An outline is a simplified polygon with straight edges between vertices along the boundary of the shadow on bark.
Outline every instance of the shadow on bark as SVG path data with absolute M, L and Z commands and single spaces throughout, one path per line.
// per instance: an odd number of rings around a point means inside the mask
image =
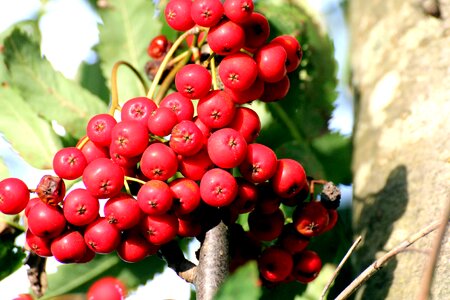
M 378 192 L 371 195 L 364 199 L 355 199 L 355 201 L 365 201 L 364 207 L 358 219 L 355 229 L 356 234 L 363 234 L 364 244 L 360 247 L 356 253 L 357 264 L 355 266 L 355 270 L 358 274 L 376 259 L 377 252 L 385 250 L 384 248 L 392 233 L 394 223 L 404 214 L 408 202 L 407 179 L 407 168 L 403 165 L 399 165 L 389 173 L 385 186 Z M 375 274 L 363 287 L 363 292 L 359 294 L 357 298 L 364 299 L 378 300 L 385 299 L 393 280 L 393 275 L 397 265 L 397 259 L 394 258 L 382 269 Z

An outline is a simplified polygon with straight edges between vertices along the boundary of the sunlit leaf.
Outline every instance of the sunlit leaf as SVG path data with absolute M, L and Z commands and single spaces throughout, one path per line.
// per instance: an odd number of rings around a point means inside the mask
M 229 277 L 217 293 L 214 299 L 217 300 L 256 300 L 260 298 L 261 293 L 261 289 L 259 285 L 259 273 L 256 262 L 252 261 L 241 267 L 237 269 L 235 273 Z
M 114 64 L 119 61 L 125 61 L 134 66 L 145 78 L 144 67 L 149 58 L 146 53 L 147 47 L 152 38 L 158 34 L 161 28 L 161 24 L 158 17 L 154 15 L 154 5 L 152 1 L 142 0 L 135 0 L 131 1 L 123 0 L 110 0 L 107 8 L 98 9 L 104 25 L 99 25 L 100 35 L 100 42 L 98 46 L 98 51 L 101 61 L 101 67 L 109 88 L 111 85 L 111 72 Z M 125 100 L 133 97 L 145 95 L 145 92 L 138 79 L 131 71 L 124 67 L 119 70 L 118 77 L 119 98 Z
M 26 102 L 18 93 L 10 88 L 1 87 L 0 90 L 0 121 L 0 131 L 13 147 L 28 163 L 37 168 L 46 169 L 51 168 L 52 164 L 53 156 L 62 145 L 60 140 L 53 130 L 50 124 L 38 116 L 30 104 Z
M 61 74 L 55 71 L 47 60 L 41 57 L 39 45 L 31 40 L 27 34 L 19 30 L 14 30 L 10 36 L 5 40 L 4 48 L 5 60 L 11 75 L 11 85 L 16 88 L 34 111 L 45 119 L 49 121 L 55 120 L 65 128 L 67 132 L 76 137 L 80 137 L 85 134 L 85 127 L 89 119 L 92 115 L 104 112 L 108 109 L 105 103 L 86 90 L 82 88 L 76 83 L 67 79 Z
M 109 103 L 110 92 L 106 84 L 106 80 L 102 73 L 99 60 L 92 64 L 82 62 L 78 71 L 77 77 L 79 82 L 82 87 L 88 90 L 102 100 L 107 104 Z

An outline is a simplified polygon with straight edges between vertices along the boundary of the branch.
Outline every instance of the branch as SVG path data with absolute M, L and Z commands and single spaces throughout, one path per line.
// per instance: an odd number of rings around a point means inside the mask
M 424 299 L 428 299 L 432 282 L 433 276 L 434 271 L 437 263 L 441 247 L 442 242 L 445 236 L 447 226 L 449 221 L 450 213 L 450 201 L 447 201 L 446 206 L 443 212 L 441 219 L 441 223 L 439 226 L 437 234 L 433 242 L 432 252 L 428 263 L 425 268 L 423 275 L 420 289 L 418 299 L 422 300 Z
M 25 262 L 25 264 L 30 267 L 27 271 L 28 278 L 30 282 L 31 288 L 34 294 L 38 297 L 42 297 L 47 287 L 47 277 L 45 269 L 46 262 L 46 258 L 38 256 L 36 253 L 30 252 Z
M 439 227 L 441 221 L 437 221 L 430 224 L 411 236 L 406 240 L 401 243 L 378 259 L 376 260 L 368 267 L 339 294 L 334 300 L 340 300 L 347 299 L 351 295 L 364 283 L 375 273 L 380 269 L 391 259 L 411 245 L 418 240 L 427 235 Z
M 189 283 L 194 283 L 197 269 L 197 266 L 193 263 L 185 258 L 183 253 L 176 241 L 172 241 L 168 243 L 161 246 L 160 251 L 163 257 L 167 262 L 168 266 L 172 269 L 184 280 Z
M 228 276 L 229 270 L 229 243 L 228 228 L 222 221 L 220 223 L 208 231 L 206 233 L 205 238 L 200 249 L 199 264 L 197 268 L 197 273 L 195 278 L 195 282 L 198 300 L 211 300 L 218 289 Z
M 337 267 L 333 275 L 329 280 L 322 293 L 320 298 L 321 300 L 325 299 L 327 292 L 331 285 L 334 281 L 345 263 L 354 251 L 361 241 L 363 237 L 359 236 L 352 245 L 347 252 Z

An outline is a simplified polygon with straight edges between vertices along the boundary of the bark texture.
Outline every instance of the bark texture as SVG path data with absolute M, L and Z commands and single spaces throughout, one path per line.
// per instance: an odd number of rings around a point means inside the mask
M 450 0 L 432 1 L 438 6 L 439 14 L 429 12 L 427 1 L 411 0 L 351 0 L 350 5 L 350 22 L 352 37 L 351 65 L 356 98 L 356 123 L 354 139 L 354 222 L 355 234 L 363 236 L 363 244 L 355 255 L 354 264 L 360 272 L 384 252 L 390 249 L 411 234 L 440 217 L 446 202 L 450 200 Z M 416 243 L 413 249 L 400 254 L 365 284 L 357 293 L 357 299 L 416 299 L 419 291 L 422 273 L 428 259 L 434 233 Z M 447 227 L 432 287 L 432 299 L 448 299 L 450 292 L 450 252 L 449 231 Z

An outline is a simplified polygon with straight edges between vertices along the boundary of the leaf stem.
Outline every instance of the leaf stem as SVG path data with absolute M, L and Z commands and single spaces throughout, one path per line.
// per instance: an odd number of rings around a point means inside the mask
M 86 144 L 90 140 L 88 136 L 85 136 L 76 147 L 77 149 L 81 150 Z
M 126 176 L 124 177 L 125 181 L 132 181 L 140 183 L 140 184 L 144 185 L 146 182 L 140 179 L 132 177 Z
M 148 87 L 144 79 L 140 73 L 129 63 L 125 61 L 117 61 L 113 66 L 111 76 L 111 106 L 109 112 L 110 115 L 114 115 L 114 113 L 116 109 L 120 109 L 118 93 L 117 80 L 118 68 L 122 65 L 124 65 L 131 69 L 133 72 L 138 78 L 142 85 L 144 89 L 144 91 L 148 91 Z

